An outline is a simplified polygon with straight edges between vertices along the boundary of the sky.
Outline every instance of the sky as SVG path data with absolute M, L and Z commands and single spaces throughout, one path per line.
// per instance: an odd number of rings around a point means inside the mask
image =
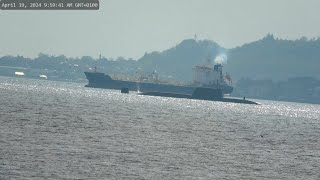
M 91 56 L 98 57 L 100 53 L 105 57 L 121 57 L 137 59 L 143 56 L 146 52 L 161 51 L 175 46 L 185 39 L 197 38 L 213 40 L 225 48 L 233 48 L 262 38 L 271 32 L 276 38 L 288 39 L 298 39 L 304 36 L 309 38 L 320 37 L 320 0 L 314 0 L 100 0 L 100 10 L 86 11 L 0 11 L 0 56 L 11 55 L 22 55 L 28 57 L 35 57 L 40 53 L 52 55 L 64 55 L 71 57 Z

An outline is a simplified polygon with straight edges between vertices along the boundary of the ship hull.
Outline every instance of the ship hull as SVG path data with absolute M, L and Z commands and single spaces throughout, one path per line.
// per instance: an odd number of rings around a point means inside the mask
M 110 76 L 103 74 L 105 73 L 89 72 L 85 72 L 85 74 L 89 82 L 86 86 L 87 87 L 95 88 L 112 89 L 119 90 L 123 88 L 127 88 L 131 91 L 149 92 L 151 91 L 166 92 L 173 93 L 192 94 L 197 87 L 191 86 L 182 86 L 166 84 L 153 83 L 137 82 L 127 81 L 117 80 L 113 80 Z M 231 86 L 222 86 L 218 88 L 221 88 L 224 94 L 229 94 L 233 91 L 233 87 Z M 211 87 L 214 88 L 216 87 Z

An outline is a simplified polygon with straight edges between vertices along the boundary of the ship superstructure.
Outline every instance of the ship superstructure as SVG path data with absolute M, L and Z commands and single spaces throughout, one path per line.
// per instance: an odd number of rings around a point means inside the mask
M 228 73 L 224 76 L 223 73 L 222 68 L 223 68 L 222 64 L 218 63 L 213 66 L 212 65 L 210 59 L 208 59 L 207 62 L 207 64 L 203 65 L 199 65 L 194 67 L 193 70 L 193 83 L 195 86 L 210 87 L 219 88 L 225 86 L 230 86 L 232 82 L 231 77 Z

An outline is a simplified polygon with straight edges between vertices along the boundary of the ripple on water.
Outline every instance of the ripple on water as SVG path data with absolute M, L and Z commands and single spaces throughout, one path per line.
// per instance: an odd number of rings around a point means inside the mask
M 262 104 L 258 106 L 194 100 L 141 96 L 134 93 L 122 94 L 118 91 L 84 88 L 82 84 L 7 78 L 0 78 L 0 95 L 1 105 L 0 120 L 1 124 L 0 151 L 0 179 L 7 179 L 41 179 L 46 178 L 61 179 L 66 178 L 75 179 L 79 178 L 108 179 L 233 179 L 318 179 L 320 175 L 318 171 L 320 160 L 320 145 L 318 136 L 320 132 L 320 105 L 256 100 Z

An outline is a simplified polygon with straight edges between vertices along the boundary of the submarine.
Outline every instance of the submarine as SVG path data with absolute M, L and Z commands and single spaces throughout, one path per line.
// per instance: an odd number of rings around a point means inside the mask
M 228 98 L 224 98 L 224 94 L 222 90 L 223 89 L 216 89 L 201 87 L 199 87 L 195 89 L 192 94 L 181 94 L 166 92 L 156 92 L 158 91 L 144 92 L 137 94 L 139 95 L 152 96 L 169 97 L 176 98 L 193 99 L 200 100 L 215 101 L 224 102 L 235 103 L 246 104 L 259 105 L 257 102 L 246 100 L 245 97 L 242 99 Z

